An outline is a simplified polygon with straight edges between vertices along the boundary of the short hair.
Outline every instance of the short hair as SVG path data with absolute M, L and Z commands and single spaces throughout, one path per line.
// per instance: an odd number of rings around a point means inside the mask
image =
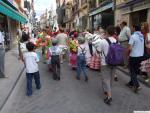
M 121 30 L 120 26 L 116 26 L 115 29 L 116 36 L 117 35 L 119 35 L 121 31 Z
M 80 36 L 79 38 L 78 36 L 78 43 L 80 44 L 84 44 L 85 42 L 85 38 Z
M 123 21 L 122 23 L 125 27 L 127 24 L 127 22 Z
M 27 50 L 29 51 L 33 51 L 35 49 L 35 45 L 31 42 L 28 42 L 26 45 Z
M 46 29 L 49 29 L 49 26 L 46 26 Z
M 55 46 L 58 44 L 58 40 L 54 38 L 52 40 L 52 45 Z
M 29 34 L 26 34 L 25 31 L 22 35 L 22 42 L 24 42 L 28 41 L 30 37 Z
M 106 30 L 108 34 L 112 36 L 113 35 L 115 34 L 115 27 L 111 25 L 112 26 L 108 26 Z
M 59 29 L 60 32 L 64 32 L 64 29 L 62 28 Z
M 136 31 L 141 31 L 141 27 L 138 25 L 133 25 L 133 27 L 135 30 Z

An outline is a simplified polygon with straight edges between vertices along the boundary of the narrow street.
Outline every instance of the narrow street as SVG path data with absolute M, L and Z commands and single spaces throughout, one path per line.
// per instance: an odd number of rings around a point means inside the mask
M 101 82 L 101 77 L 99 73 L 94 71 L 89 70 L 88 72 L 89 76 L 89 81 L 88 83 L 84 82 L 84 78 L 79 81 L 78 82 L 75 78 L 76 72 L 70 69 L 70 67 L 65 62 L 62 66 L 62 72 L 61 80 L 60 82 L 52 80 L 52 73 L 48 71 L 47 65 L 41 62 L 39 68 L 40 66 L 41 79 L 42 85 L 42 89 L 38 91 L 38 90 L 35 89 L 35 85 L 33 85 L 33 94 L 30 98 L 25 95 L 26 80 L 24 72 L 22 76 L 14 90 L 3 109 L 2 109 L 1 113 L 133 113 L 134 110 L 143 110 L 147 111 L 150 110 L 150 100 L 149 96 L 150 92 L 150 89 L 143 85 L 142 84 L 142 89 L 139 94 L 137 94 L 133 93 L 130 89 L 125 86 L 125 84 L 128 81 L 129 77 L 121 72 L 118 71 L 117 74 L 119 78 L 119 81 L 113 83 L 113 102 L 111 106 L 104 104 L 103 100 L 103 96 Z

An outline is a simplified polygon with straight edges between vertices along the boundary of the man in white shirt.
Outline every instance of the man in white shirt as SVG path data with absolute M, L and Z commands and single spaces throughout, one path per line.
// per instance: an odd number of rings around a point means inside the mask
M 119 41 L 122 47 L 126 49 L 124 50 L 127 50 L 128 44 L 129 38 L 130 40 L 131 33 L 130 29 L 127 25 L 127 23 L 123 21 L 121 24 L 121 27 L 122 29 L 119 35 Z M 128 65 L 128 62 L 127 57 L 125 52 L 124 57 L 124 63 L 126 69 Z
M 140 27 L 138 26 L 133 26 L 132 29 L 133 33 L 134 32 L 129 41 L 128 54 L 129 52 L 129 62 L 130 72 L 131 76 L 130 74 L 131 79 L 127 85 L 128 87 L 133 88 L 134 88 L 134 92 L 136 93 L 140 88 L 140 85 L 138 81 L 137 76 L 138 75 L 140 71 L 139 70 L 140 64 L 142 60 L 142 58 L 144 54 L 144 37 L 140 30 Z
M 60 59 L 62 64 L 63 62 L 64 56 L 66 55 L 67 51 L 67 45 L 68 39 L 67 34 L 64 33 L 64 29 L 62 28 L 60 28 L 60 32 L 56 37 L 57 41 L 58 39 L 58 44 L 61 49 L 62 49 L 62 53 L 60 57 L 62 58 Z
M 0 78 L 6 77 L 4 75 L 4 67 L 5 61 L 4 63 L 5 59 L 5 54 L 4 41 L 4 37 L 1 31 L 2 26 L 1 25 L 0 23 Z

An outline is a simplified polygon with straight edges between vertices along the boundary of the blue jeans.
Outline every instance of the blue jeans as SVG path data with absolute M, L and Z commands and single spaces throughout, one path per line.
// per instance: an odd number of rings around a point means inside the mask
M 41 87 L 40 79 L 39 70 L 38 72 L 32 73 L 26 73 L 27 83 L 27 94 L 28 96 L 32 95 L 32 79 L 34 78 L 37 90 L 38 89 L 42 88 Z
M 86 66 L 86 60 L 85 55 L 80 55 L 78 56 L 77 57 L 77 77 L 80 77 L 81 71 L 83 71 L 84 76 L 87 77 Z

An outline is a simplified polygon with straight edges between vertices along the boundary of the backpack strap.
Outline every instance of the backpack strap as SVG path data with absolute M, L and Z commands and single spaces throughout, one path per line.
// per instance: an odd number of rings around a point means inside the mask
M 104 39 L 107 41 L 110 46 L 112 43 L 109 38 Z M 118 44 L 119 43 L 117 39 L 116 41 L 117 42 L 112 44 Z
M 82 48 L 80 47 L 82 46 L 78 46 L 81 48 L 82 53 L 83 54 L 87 53 L 86 52 L 85 49 L 86 48 Z M 85 53 L 84 53 L 84 52 L 85 52 Z
M 107 41 L 110 46 L 111 44 L 111 40 L 110 42 L 109 38 L 106 38 L 106 42 Z

